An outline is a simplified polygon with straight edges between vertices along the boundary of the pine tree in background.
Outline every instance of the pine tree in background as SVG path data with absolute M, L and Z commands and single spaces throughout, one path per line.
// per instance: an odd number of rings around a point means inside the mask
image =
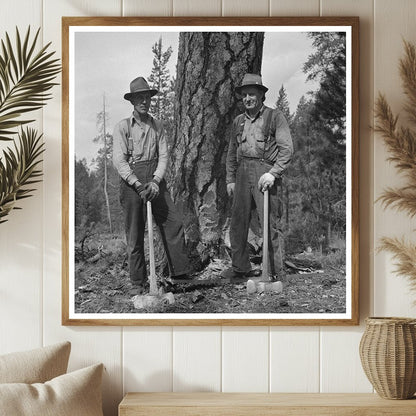
M 303 176 L 304 180 L 295 184 L 302 195 L 301 208 L 310 233 L 310 243 L 316 246 L 317 241 L 326 250 L 334 238 L 345 238 L 345 232 L 346 186 L 345 182 L 346 132 L 345 127 L 346 95 L 345 91 L 346 79 L 346 54 L 345 33 L 323 32 L 308 34 L 313 42 L 314 51 L 303 66 L 303 70 L 309 80 L 317 80 L 320 84 L 319 89 L 311 95 L 311 99 L 308 105 L 304 102 L 303 110 L 298 106 L 297 114 L 294 119 L 293 129 L 297 144 L 300 148 L 297 155 L 298 160 L 297 167 L 304 170 Z
M 100 134 L 93 140 L 96 142 L 102 142 L 103 146 L 101 150 L 102 154 L 103 176 L 103 186 L 102 188 L 104 193 L 106 209 L 107 219 L 110 233 L 112 233 L 113 229 L 111 216 L 109 199 L 108 192 L 108 167 L 111 163 L 109 160 L 112 153 L 112 135 L 108 134 L 106 127 L 108 119 L 108 114 L 106 111 L 106 107 L 105 94 L 103 97 L 103 110 L 97 114 L 97 127 Z
M 281 111 L 285 117 L 290 127 L 291 126 L 293 117 L 290 112 L 289 102 L 286 90 L 283 83 L 279 91 L 278 98 L 275 104 L 275 108 Z M 282 188 L 283 196 L 282 196 L 284 207 L 284 218 L 287 228 L 289 225 L 290 220 L 289 218 L 290 208 L 289 210 L 290 200 L 290 178 L 284 177 L 282 183 Z
M 310 108 L 312 104 L 302 96 L 299 101 L 296 111 L 292 116 L 291 131 L 294 147 L 294 153 L 292 162 L 288 169 L 285 179 L 286 186 L 290 199 L 286 197 L 285 211 L 286 223 L 286 251 L 289 253 L 295 253 L 303 251 L 307 246 L 313 244 L 314 236 L 314 232 L 312 224 L 314 223 L 304 211 L 304 201 L 309 201 L 309 187 L 307 183 L 309 172 L 309 165 L 311 161 L 310 142 L 311 139 Z M 287 213 L 290 212 L 290 219 Z
M 167 132 L 168 141 L 172 135 L 173 131 L 174 97 L 174 81 L 171 77 L 167 65 L 172 54 L 173 50 L 170 45 L 164 52 L 162 38 L 161 36 L 158 41 L 153 45 L 152 50 L 154 55 L 153 62 L 153 67 L 150 75 L 148 79 L 151 88 L 158 90 L 160 92 L 153 97 L 150 108 L 150 113 L 157 119 L 163 121 Z
M 308 36 L 312 39 L 315 52 L 309 56 L 307 62 L 303 65 L 303 70 L 309 80 L 316 80 L 320 82 L 320 86 L 315 95 L 315 108 L 311 115 L 328 130 L 328 136 L 335 146 L 340 145 L 343 149 L 345 145 L 346 83 L 346 41 L 344 32 L 323 32 L 321 33 L 310 33 Z
M 291 125 L 292 119 L 293 117 L 290 112 L 290 108 L 286 90 L 283 84 L 282 83 L 281 89 L 280 87 L 278 98 L 275 104 L 275 108 L 279 109 L 282 112 L 286 119 L 289 125 Z
M 102 216 L 101 224 L 104 225 L 104 218 L 107 218 L 107 225 L 105 228 L 112 232 L 118 233 L 122 232 L 124 228 L 122 211 L 119 199 L 119 175 L 112 163 L 113 151 L 113 136 L 106 131 L 106 124 L 110 117 L 105 105 L 103 105 L 103 110 L 98 113 L 96 122 L 98 134 L 93 140 L 101 145 L 93 162 L 94 166 L 90 172 L 90 177 L 94 177 L 94 192 L 98 194 L 97 196 L 101 201 L 101 206 Z
M 303 67 L 303 72 L 308 75 L 307 80 L 314 80 L 321 81 L 327 74 L 335 71 L 340 63 L 339 59 L 346 56 L 345 32 L 311 32 L 307 35 L 312 40 L 312 44 L 316 51 L 309 56 Z

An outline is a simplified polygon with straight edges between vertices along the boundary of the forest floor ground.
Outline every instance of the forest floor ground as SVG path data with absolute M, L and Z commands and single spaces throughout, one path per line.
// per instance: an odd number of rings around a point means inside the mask
M 230 313 L 234 314 L 245 313 L 263 313 L 296 314 L 319 313 L 325 314 L 346 313 L 346 282 L 345 267 L 340 259 L 343 253 L 331 253 L 325 256 L 319 253 L 303 253 L 289 258 L 291 267 L 301 263 L 300 268 L 288 267 L 286 279 L 281 292 L 256 293 L 248 294 L 246 282 L 236 284 L 220 281 L 220 272 L 230 265 L 228 260 L 215 259 L 202 271 L 194 277 L 203 280 L 217 279 L 215 286 L 187 288 L 186 284 L 173 287 L 168 286 L 165 290 L 173 292 L 174 304 L 163 301 L 158 302 L 155 306 L 139 309 L 135 307 L 134 301 L 138 289 L 132 285 L 129 278 L 125 251 L 119 249 L 105 255 L 105 250 L 99 255 L 95 254 L 83 260 L 77 260 L 75 264 L 75 313 L 135 313 L 139 314 L 148 313 L 172 314 L 179 313 Z M 305 264 L 314 266 L 306 268 Z

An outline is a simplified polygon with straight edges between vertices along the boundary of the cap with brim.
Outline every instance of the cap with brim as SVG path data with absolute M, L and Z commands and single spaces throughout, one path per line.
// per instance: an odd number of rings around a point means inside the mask
M 124 99 L 129 100 L 129 101 L 134 97 L 141 93 L 146 93 L 144 92 L 150 93 L 151 97 L 158 93 L 158 90 L 150 88 L 146 80 L 142 77 L 139 77 L 135 79 L 130 83 L 130 92 L 124 95 Z
M 240 86 L 236 87 L 235 90 L 238 94 L 242 94 L 241 93 L 242 88 L 252 86 L 256 87 L 262 91 L 264 92 L 268 91 L 268 88 L 263 85 L 261 76 L 257 74 L 249 74 L 249 73 L 244 75 L 243 80 Z

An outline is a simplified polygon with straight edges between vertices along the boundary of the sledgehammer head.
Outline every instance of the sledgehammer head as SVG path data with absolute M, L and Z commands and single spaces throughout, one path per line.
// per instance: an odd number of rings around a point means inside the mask
M 271 281 L 260 281 L 248 280 L 247 283 L 247 294 L 262 293 L 281 293 L 283 290 L 283 285 L 281 281 L 269 282 Z
M 173 293 L 169 292 L 161 295 L 136 295 L 131 299 L 136 309 L 145 309 L 149 307 L 152 307 L 163 304 L 173 304 L 175 301 Z

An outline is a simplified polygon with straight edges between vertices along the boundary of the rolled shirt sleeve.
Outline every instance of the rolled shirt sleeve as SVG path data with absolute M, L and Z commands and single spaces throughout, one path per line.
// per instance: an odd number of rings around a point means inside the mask
M 117 170 L 122 179 L 130 185 L 132 185 L 139 180 L 132 170 L 128 162 L 129 155 L 128 148 L 128 138 L 129 134 L 128 123 L 130 123 L 130 119 L 124 119 L 117 124 L 114 129 L 113 136 L 113 165 Z
M 154 176 L 155 180 L 159 182 L 163 179 L 166 172 L 168 161 L 168 149 L 165 130 L 161 122 L 157 122 L 157 130 L 158 138 L 157 136 L 158 156 L 158 164 L 153 176 Z
M 270 160 L 274 160 L 274 165 L 269 171 L 273 176 L 278 177 L 282 175 L 289 165 L 292 159 L 293 153 L 293 143 L 289 127 L 287 122 L 283 114 L 279 111 L 277 111 L 276 118 L 276 128 L 275 137 L 277 148 L 276 147 L 277 155 L 270 156 Z

